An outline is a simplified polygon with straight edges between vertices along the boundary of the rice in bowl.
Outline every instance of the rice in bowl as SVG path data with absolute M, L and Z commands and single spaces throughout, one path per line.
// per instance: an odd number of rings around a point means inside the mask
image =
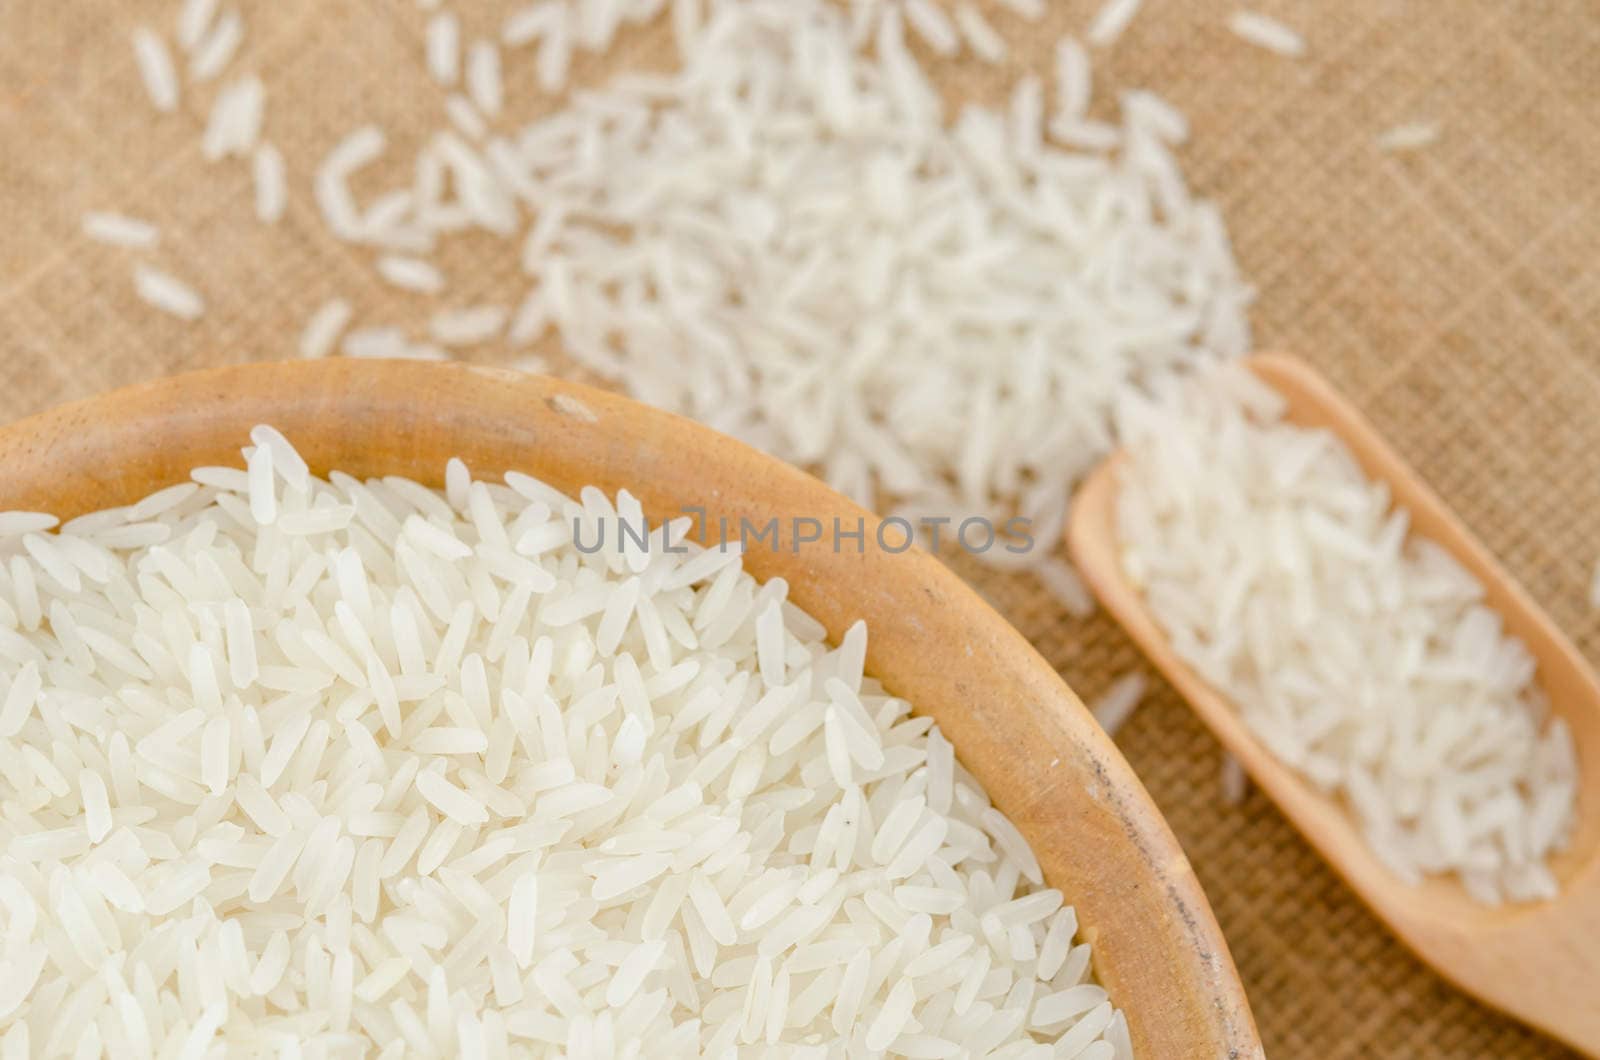
M 0 924 L 4 929 L 0 1022 L 7 1051 L 152 1056 L 283 1049 L 316 1055 L 725 1055 L 747 1047 L 794 1055 L 1131 1057 L 1126 1021 L 1090 976 L 1090 949 L 1018 831 L 994 808 L 933 724 L 863 674 L 867 630 L 859 624 L 831 649 L 819 624 L 788 602 L 781 578 L 759 585 L 732 551 L 686 544 L 681 523 L 655 527 L 644 544 L 620 529 L 644 525 L 637 501 L 588 489 L 575 501 L 522 474 L 480 483 L 453 461 L 442 494 L 405 479 L 316 478 L 278 432 L 258 427 L 244 469 L 209 468 L 132 506 L 83 516 L 51 535 L 48 516 L 0 514 Z

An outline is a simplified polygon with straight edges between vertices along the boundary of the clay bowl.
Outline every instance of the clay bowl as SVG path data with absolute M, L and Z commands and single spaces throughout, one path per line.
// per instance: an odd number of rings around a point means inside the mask
M 1018 632 L 934 557 L 916 548 L 896 555 L 877 547 L 874 517 L 796 469 L 694 423 L 591 388 L 508 371 L 408 362 L 330 361 L 236 367 L 168 379 L 63 407 L 0 429 L 0 509 L 42 510 L 67 518 L 134 499 L 185 479 L 191 467 L 239 463 L 251 425 L 269 422 L 288 434 L 318 474 L 335 468 L 360 476 L 399 474 L 438 485 L 448 457 L 460 456 L 480 475 L 520 469 L 574 494 L 583 485 L 634 491 L 653 521 L 698 505 L 731 521 L 838 517 L 847 529 L 865 518 L 866 548 L 811 545 L 794 552 L 752 545 L 746 563 L 758 578 L 787 578 L 793 599 L 824 623 L 834 639 L 860 617 L 871 629 L 868 671 L 937 720 L 964 762 L 1029 838 L 1049 879 L 1075 902 L 1086 937 L 1095 941 L 1096 974 L 1127 1015 L 1135 1048 L 1142 1057 L 1255 1057 L 1262 1050 L 1229 952 L 1189 863 L 1144 788 L 1071 690 Z M 886 543 L 899 548 L 900 535 L 891 527 Z

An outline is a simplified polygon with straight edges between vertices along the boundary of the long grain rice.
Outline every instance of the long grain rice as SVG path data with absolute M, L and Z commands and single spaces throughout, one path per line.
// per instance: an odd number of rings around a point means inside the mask
M 306 359 L 322 358 L 332 352 L 340 336 L 353 317 L 353 308 L 346 299 L 334 298 L 326 302 L 316 310 L 308 320 L 302 331 L 298 347 L 299 356 Z
M 155 108 L 160 112 L 169 113 L 176 110 L 179 98 L 179 83 L 170 53 L 161 37 L 148 27 L 140 26 L 133 31 L 132 39 L 137 67 L 146 92 Z
M 979 58 L 988 63 L 1000 63 L 1004 60 L 1008 52 L 1004 39 L 972 2 L 961 2 L 955 8 L 955 20 L 963 38 Z
M 188 321 L 196 320 L 203 315 L 205 308 L 204 300 L 194 288 L 165 271 L 141 264 L 134 267 L 134 278 L 135 290 L 139 297 L 148 304 L 162 311 Z
M 453 86 L 459 77 L 460 57 L 460 33 L 458 18 L 452 12 L 440 12 L 429 18 L 425 33 L 426 64 L 430 75 L 437 84 L 444 86 Z
M 1094 45 L 1103 47 L 1114 43 L 1121 35 L 1137 14 L 1142 4 L 1142 0 L 1105 0 L 1097 12 L 1086 33 L 1087 40 Z
M 251 75 L 225 86 L 218 94 L 211 110 L 202 141 L 202 155 L 209 161 L 216 161 L 229 156 L 245 157 L 253 151 L 259 137 L 264 112 L 265 92 L 261 78 Z
M 283 217 L 288 205 L 288 192 L 286 168 L 283 156 L 277 147 L 270 143 L 262 143 L 255 150 L 252 162 L 252 174 L 256 216 L 264 224 L 275 224 Z
M 1420 121 L 1402 123 L 1384 131 L 1375 140 L 1376 146 L 1381 150 L 1388 152 L 1403 152 L 1417 150 L 1436 143 L 1442 133 L 1438 122 Z
M 473 103 L 483 115 L 492 118 L 499 115 L 503 105 L 503 90 L 499 50 L 492 42 L 479 40 L 473 43 L 467 53 L 466 77 L 467 89 Z
M 906 20 L 939 51 L 964 24 L 976 47 L 997 58 L 1005 46 L 973 6 L 888 5 L 864 23 L 875 36 L 870 57 L 850 42 L 848 20 L 823 3 L 705 6 L 688 0 L 671 5 L 684 68 L 671 74 L 622 75 L 505 137 L 490 136 L 481 107 L 446 101 L 451 124 L 420 151 L 415 185 L 386 195 L 363 220 L 342 181 L 319 182 L 318 197 L 335 234 L 423 264 L 398 270 L 386 259 L 379 274 L 409 290 L 438 291 L 433 243 L 469 227 L 519 239 L 530 287 L 505 334 L 518 347 L 552 333 L 580 368 L 619 382 L 637 397 L 698 418 L 815 470 L 863 504 L 936 516 L 1028 519 L 1032 550 L 981 549 L 980 561 L 1012 569 L 1035 565 L 1059 536 L 1073 480 L 1116 443 L 1101 426 L 1118 395 L 1152 377 L 1186 368 L 1203 348 L 1231 355 L 1248 348 L 1247 299 L 1214 207 L 1189 195 L 1169 151 L 1187 131 L 1181 116 L 1146 92 L 1126 95 L 1121 125 L 1084 118 L 1090 82 L 1083 48 L 1063 42 L 1055 105 L 1047 117 L 1042 84 L 1031 78 L 1016 86 L 1007 114 L 969 106 L 952 126 L 904 38 Z M 608 23 L 611 5 L 586 11 L 534 4 L 502 26 L 502 39 L 535 47 L 536 79 L 551 93 L 564 89 L 576 36 Z M 819 177 L 796 183 L 760 166 L 725 189 L 712 180 L 728 143 L 750 140 L 750 151 L 803 158 Z M 836 153 L 825 131 L 837 127 L 859 144 L 908 144 L 933 166 L 906 166 L 900 147 Z M 729 71 L 785 87 L 775 93 L 729 93 Z M 944 203 L 968 203 L 973 223 L 951 228 Z M 388 354 L 439 354 L 395 339 Z M 850 208 L 828 188 L 863 189 Z M 1027 206 L 998 189 L 1034 187 Z M 1038 275 L 1061 277 L 1060 290 L 1039 287 Z M 985 250 L 1003 242 L 1016 252 L 996 259 Z M 915 427 L 932 421 L 954 425 L 936 434 Z M 1037 266 L 1010 272 L 1004 262 L 1026 260 Z M 798 229 L 780 218 L 812 218 Z
M 1404 881 L 1453 872 L 1470 895 L 1487 903 L 1549 899 L 1558 889 L 1546 859 L 1563 848 L 1571 830 L 1578 764 L 1565 719 L 1549 716 L 1528 649 L 1484 603 L 1482 585 L 1435 542 L 1410 534 L 1410 513 L 1393 505 L 1388 488 L 1367 478 L 1342 442 L 1283 420 L 1283 399 L 1240 368 L 1216 369 L 1123 409 L 1133 457 L 1125 464 L 1117 518 L 1126 568 L 1179 655 L 1238 709 L 1254 737 L 1309 784 L 1344 803 L 1376 856 Z
M 1115 735 L 1131 716 L 1145 693 L 1146 681 L 1142 673 L 1132 672 L 1117 678 L 1102 696 L 1093 703 L 1090 710 L 1108 735 Z
M 962 37 L 958 28 L 935 0 L 906 0 L 904 7 L 905 21 L 924 42 L 937 54 L 945 56 L 955 56 L 960 50 Z
M 493 306 L 480 306 L 468 308 L 444 311 L 434 315 L 430 322 L 430 330 L 435 340 L 446 346 L 461 346 L 479 344 L 493 339 L 504 330 L 507 314 L 503 307 Z
M 862 672 L 867 640 L 859 622 L 833 650 L 776 581 L 762 587 L 740 569 L 738 552 L 581 554 L 567 519 L 642 520 L 636 499 L 584 491 L 581 505 L 524 476 L 477 483 L 460 460 L 447 465 L 443 496 L 404 479 L 317 479 L 282 434 L 264 425 L 252 431 L 244 469 L 197 469 L 194 480 L 51 535 L 49 516 L 0 513 L 0 548 L 10 559 L 0 604 L 50 615 L 17 633 L 39 660 L 0 662 L 0 737 L 15 749 L 7 775 L 33 816 L 14 821 L 0 865 L 1 959 L 23 973 L 4 984 L 33 1041 L 78 1041 L 78 1025 L 113 1028 L 109 1048 L 154 1056 L 273 1051 L 285 1039 L 310 1052 L 370 1051 L 381 1040 L 452 1055 L 504 1054 L 513 1038 L 553 1050 L 603 1047 L 638 1056 L 854 1042 L 911 1056 L 1066 1048 L 1128 1060 L 1132 1048 L 1075 935 L 1076 916 L 1044 879 L 1027 842 L 957 765 L 951 745 Z M 102 714 L 71 749 L 54 735 L 64 696 L 94 696 Z M 160 541 L 103 552 L 90 533 L 97 527 L 159 526 Z M 558 532 L 507 567 L 510 544 L 543 527 Z M 644 614 L 677 631 L 653 647 Z M 288 528 L 354 507 L 313 534 Z M 40 568 L 28 605 L 15 570 Z M 841 787 L 826 760 L 834 743 L 843 751 Z M 79 992 L 79 1008 L 36 1004 Z
M 233 59 L 242 43 L 245 35 L 245 26 L 242 18 L 236 10 L 230 8 L 213 22 L 209 30 L 189 55 L 188 71 L 191 80 L 201 83 L 209 81 L 220 75 Z
M 158 246 L 160 233 L 158 228 L 150 222 L 120 214 L 104 212 L 91 212 L 84 215 L 82 222 L 84 234 L 91 239 L 107 245 L 140 249 L 150 249 Z
M 553 25 L 564 21 L 568 11 L 565 0 L 537 0 L 539 1 L 510 14 L 502 25 L 500 40 L 505 47 L 521 47 L 535 42 L 548 33 Z
M 432 294 L 442 291 L 445 285 L 444 276 L 436 266 L 420 259 L 394 255 L 384 255 L 378 259 L 377 268 L 382 278 L 395 287 L 415 292 Z
M 1279 20 L 1253 11 L 1240 10 L 1232 13 L 1228 21 L 1229 29 L 1238 37 L 1254 45 L 1283 56 L 1297 58 L 1304 56 L 1307 50 L 1304 38 L 1297 32 Z
M 191 52 L 200 44 L 215 19 L 220 0 L 183 0 L 176 23 L 176 38 L 180 48 L 186 53 Z

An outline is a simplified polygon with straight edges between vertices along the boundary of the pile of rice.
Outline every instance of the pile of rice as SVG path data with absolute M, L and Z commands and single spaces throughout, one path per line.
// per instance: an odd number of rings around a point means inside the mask
M 1486 903 L 1550 898 L 1558 887 L 1545 859 L 1564 848 L 1573 825 L 1578 774 L 1571 733 L 1562 718 L 1548 719 L 1529 651 L 1483 602 L 1483 586 L 1438 544 L 1408 532 L 1408 512 L 1393 505 L 1386 486 L 1367 479 L 1344 444 L 1326 431 L 1299 428 L 1282 420 L 1282 399 L 1242 368 L 1224 366 L 1125 410 L 1131 457 L 1123 467 L 1117 512 L 1125 566 L 1179 655 L 1235 705 L 1260 742 L 1319 789 L 1342 797 L 1378 857 L 1407 882 L 1435 873 L 1457 873 L 1470 894 Z
M 1091 976 L 1089 947 L 1017 829 L 993 807 L 935 726 L 862 673 L 867 631 L 859 623 L 831 650 L 818 623 L 788 602 L 783 581 L 755 582 L 735 551 L 679 545 L 685 525 L 658 526 L 641 546 L 639 502 L 586 489 L 577 502 L 522 474 L 483 483 L 452 461 L 443 494 L 403 479 L 315 478 L 281 434 L 256 428 L 245 469 L 209 468 L 130 507 L 86 515 L 51 533 L 52 517 L 0 513 L 0 1054 L 195 1058 L 214 1055 L 723 1056 L 780 1045 L 788 1056 L 870 1055 L 1131 1058 L 1127 1023 Z
M 1043 2 L 1012 0 L 994 25 L 969 2 L 781 0 L 542 0 L 510 13 L 496 33 L 444 6 L 427 14 L 417 67 L 439 85 L 438 128 L 403 158 L 376 124 L 355 126 L 320 159 L 297 160 L 313 176 L 309 196 L 329 233 L 368 252 L 377 275 L 430 310 L 426 334 L 408 333 L 340 299 L 307 310 L 303 354 L 444 359 L 473 346 L 540 371 L 549 363 L 526 351 L 551 349 L 635 397 L 693 417 L 807 468 L 867 506 L 913 518 L 1025 515 L 1040 546 L 1023 553 L 993 548 L 979 559 L 1013 567 L 1039 564 L 1059 538 L 1073 484 L 1115 445 L 1110 414 L 1119 396 L 1208 352 L 1236 355 L 1249 349 L 1248 302 L 1218 210 L 1190 194 L 1172 150 L 1189 134 L 1184 116 L 1149 91 L 1123 92 L 1116 124 L 1092 113 L 1089 53 L 1075 37 L 1061 40 L 1052 77 L 1020 76 L 1004 106 L 948 108 L 919 60 L 1000 62 L 1017 21 L 1042 18 Z M 475 286 L 444 268 L 436 252 L 466 234 L 523 265 L 527 290 L 501 304 L 464 303 L 453 291 Z M 574 85 L 569 72 L 581 52 L 603 53 L 645 24 L 666 22 L 678 59 L 669 73 L 620 70 L 599 85 Z M 261 100 L 237 93 L 216 99 L 211 140 L 241 155 L 255 146 Z M 195 316 L 202 298 L 168 283 L 139 289 L 168 312 Z M 215 2 L 185 0 L 191 25 L 218 19 Z M 1095 23 L 1124 25 L 1138 5 L 1122 2 Z M 405 181 L 357 195 L 398 171 Z M 276 205 L 282 196 L 275 182 L 260 193 Z M 282 165 L 256 168 L 277 182 Z
M 386 277 L 409 284 L 415 268 L 396 274 L 394 253 L 411 266 L 463 227 L 515 240 L 531 286 L 525 298 L 474 339 L 530 343 L 551 332 L 578 365 L 643 400 L 691 416 L 801 465 L 817 467 L 829 483 L 868 505 L 891 499 L 908 516 L 1029 516 L 1037 542 L 1058 538 L 1073 482 L 1111 448 L 1108 414 L 1117 395 L 1210 349 L 1237 354 L 1247 349 L 1246 301 L 1217 210 L 1191 197 L 1168 150 L 1187 135 L 1183 118 L 1149 93 L 1129 93 L 1120 128 L 1090 122 L 1078 67 L 1064 61 L 1053 110 L 1037 77 L 1020 82 L 1006 111 L 971 106 L 950 115 L 912 54 L 897 4 L 853 28 L 847 12 L 822 0 L 741 0 L 674 12 L 682 68 L 672 75 L 621 74 L 529 125 L 501 132 L 453 123 L 428 141 L 404 170 L 416 178 L 362 206 L 342 192 L 356 158 L 375 161 L 373 128 L 357 129 L 320 170 L 319 196 L 329 228 L 376 248 Z M 1044 551 L 1019 555 L 994 549 L 982 558 L 1026 565 Z M 394 332 L 387 353 L 405 352 L 412 340 Z M 537 44 L 556 47 L 553 28 Z

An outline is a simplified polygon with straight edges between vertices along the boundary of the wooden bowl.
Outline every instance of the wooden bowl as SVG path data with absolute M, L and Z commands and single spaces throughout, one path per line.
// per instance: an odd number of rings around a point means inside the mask
M 1142 785 L 1073 693 L 1024 638 L 937 559 L 919 549 L 894 554 L 876 545 L 876 519 L 803 472 L 689 421 L 601 391 L 541 377 L 469 366 L 367 361 L 328 361 L 236 367 L 168 379 L 52 410 L 0 430 L 0 509 L 42 510 L 65 518 L 132 500 L 183 480 L 196 465 L 241 464 L 239 449 L 256 423 L 271 423 L 289 436 L 318 474 L 335 468 L 359 476 L 399 474 L 438 486 L 448 457 L 460 456 L 480 475 L 520 469 L 574 494 L 584 484 L 635 492 L 651 519 L 676 516 L 692 505 L 737 522 L 810 517 L 852 529 L 865 520 L 865 547 L 821 543 L 783 552 L 752 544 L 746 565 L 758 578 L 785 577 L 793 598 L 838 637 L 857 618 L 870 627 L 868 667 L 891 690 L 937 720 L 966 764 L 1031 841 L 1047 877 L 1075 903 L 1085 937 L 1095 943 L 1095 972 L 1127 1016 L 1135 1050 L 1148 1060 L 1260 1056 L 1262 1050 L 1229 952 L 1189 863 Z M 898 549 L 902 536 L 891 527 L 885 544 Z

